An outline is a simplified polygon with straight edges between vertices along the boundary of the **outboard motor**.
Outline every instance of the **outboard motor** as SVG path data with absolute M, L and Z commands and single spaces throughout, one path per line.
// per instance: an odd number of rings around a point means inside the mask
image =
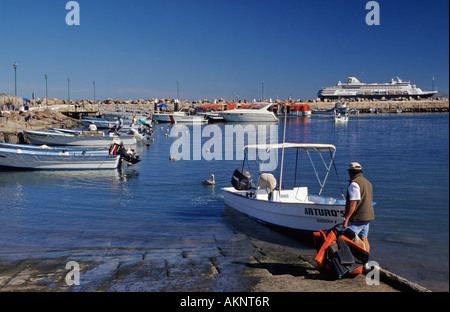
M 234 172 L 231 181 L 232 186 L 237 190 L 248 190 L 252 188 L 254 188 L 253 181 L 251 173 L 247 170 L 238 168 Z
M 123 147 L 123 143 L 119 143 L 115 142 L 111 145 L 109 152 L 109 155 L 119 155 L 121 156 L 121 160 L 125 160 L 129 163 L 134 164 L 138 163 L 140 160 L 139 155 L 138 155 L 132 150 L 128 150 Z

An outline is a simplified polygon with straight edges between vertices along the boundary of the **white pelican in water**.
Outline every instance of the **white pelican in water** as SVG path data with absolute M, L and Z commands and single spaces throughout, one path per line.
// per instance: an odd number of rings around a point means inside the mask
M 208 179 L 204 181 L 203 182 L 204 185 L 215 185 L 215 181 L 214 174 L 211 174 L 211 179 Z

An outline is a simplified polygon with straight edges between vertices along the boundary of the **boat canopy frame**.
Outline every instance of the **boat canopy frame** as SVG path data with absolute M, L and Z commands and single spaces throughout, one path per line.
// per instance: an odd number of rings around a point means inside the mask
M 334 167 L 337 177 L 339 186 L 341 190 L 341 196 L 345 199 L 341 185 L 339 180 L 339 176 L 335 164 L 334 159 L 336 151 L 336 147 L 332 144 L 308 143 L 279 143 L 275 144 L 262 144 L 250 145 L 244 146 L 244 159 L 242 167 L 244 167 L 245 162 L 247 158 L 247 151 L 250 149 L 263 149 L 269 151 L 272 149 L 282 149 L 283 151 L 279 185 L 279 191 L 281 191 L 282 183 L 282 179 L 284 156 L 284 148 L 297 149 L 295 166 L 294 187 L 296 180 L 297 172 L 297 168 L 298 150 L 300 149 L 305 151 L 309 159 L 312 166 L 318 182 L 320 187 L 319 196 L 321 195 L 324 188 L 327 180 L 329 176 L 332 166 Z M 326 169 L 326 173 L 325 177 L 321 180 L 310 154 L 311 150 L 313 152 L 318 152 L 318 153 L 323 164 Z M 324 158 L 321 152 L 325 152 L 330 151 L 330 161 L 327 165 L 327 162 Z

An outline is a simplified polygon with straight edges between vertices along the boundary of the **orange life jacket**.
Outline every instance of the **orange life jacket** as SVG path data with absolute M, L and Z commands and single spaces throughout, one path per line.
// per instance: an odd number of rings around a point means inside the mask
M 363 242 L 355 235 L 355 239 L 351 239 L 344 235 L 342 235 L 334 228 L 327 230 L 323 230 L 313 233 L 314 237 L 314 243 L 317 250 L 317 254 L 315 258 L 316 264 L 316 269 L 322 272 L 333 272 L 339 279 L 345 275 L 354 276 L 362 273 L 364 264 L 368 261 L 369 254 Z M 349 249 L 354 260 L 353 263 L 344 262 L 339 258 L 341 250 L 348 247 L 343 246 L 343 244 L 348 246 Z

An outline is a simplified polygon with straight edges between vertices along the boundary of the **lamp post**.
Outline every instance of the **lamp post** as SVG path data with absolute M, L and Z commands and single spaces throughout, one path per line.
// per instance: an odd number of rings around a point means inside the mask
M 94 104 L 96 101 L 96 85 L 95 81 L 93 81 L 94 93 Z
M 262 101 L 264 101 L 264 81 L 262 81 Z
M 68 84 L 68 106 L 70 103 L 70 78 L 67 78 Z
M 16 76 L 18 64 L 15 62 L 14 61 L 13 65 L 15 72 L 15 96 L 17 96 L 17 74 Z
M 48 76 L 46 73 L 45 76 L 44 75 L 46 82 L 46 108 L 48 108 L 48 84 L 47 82 Z

